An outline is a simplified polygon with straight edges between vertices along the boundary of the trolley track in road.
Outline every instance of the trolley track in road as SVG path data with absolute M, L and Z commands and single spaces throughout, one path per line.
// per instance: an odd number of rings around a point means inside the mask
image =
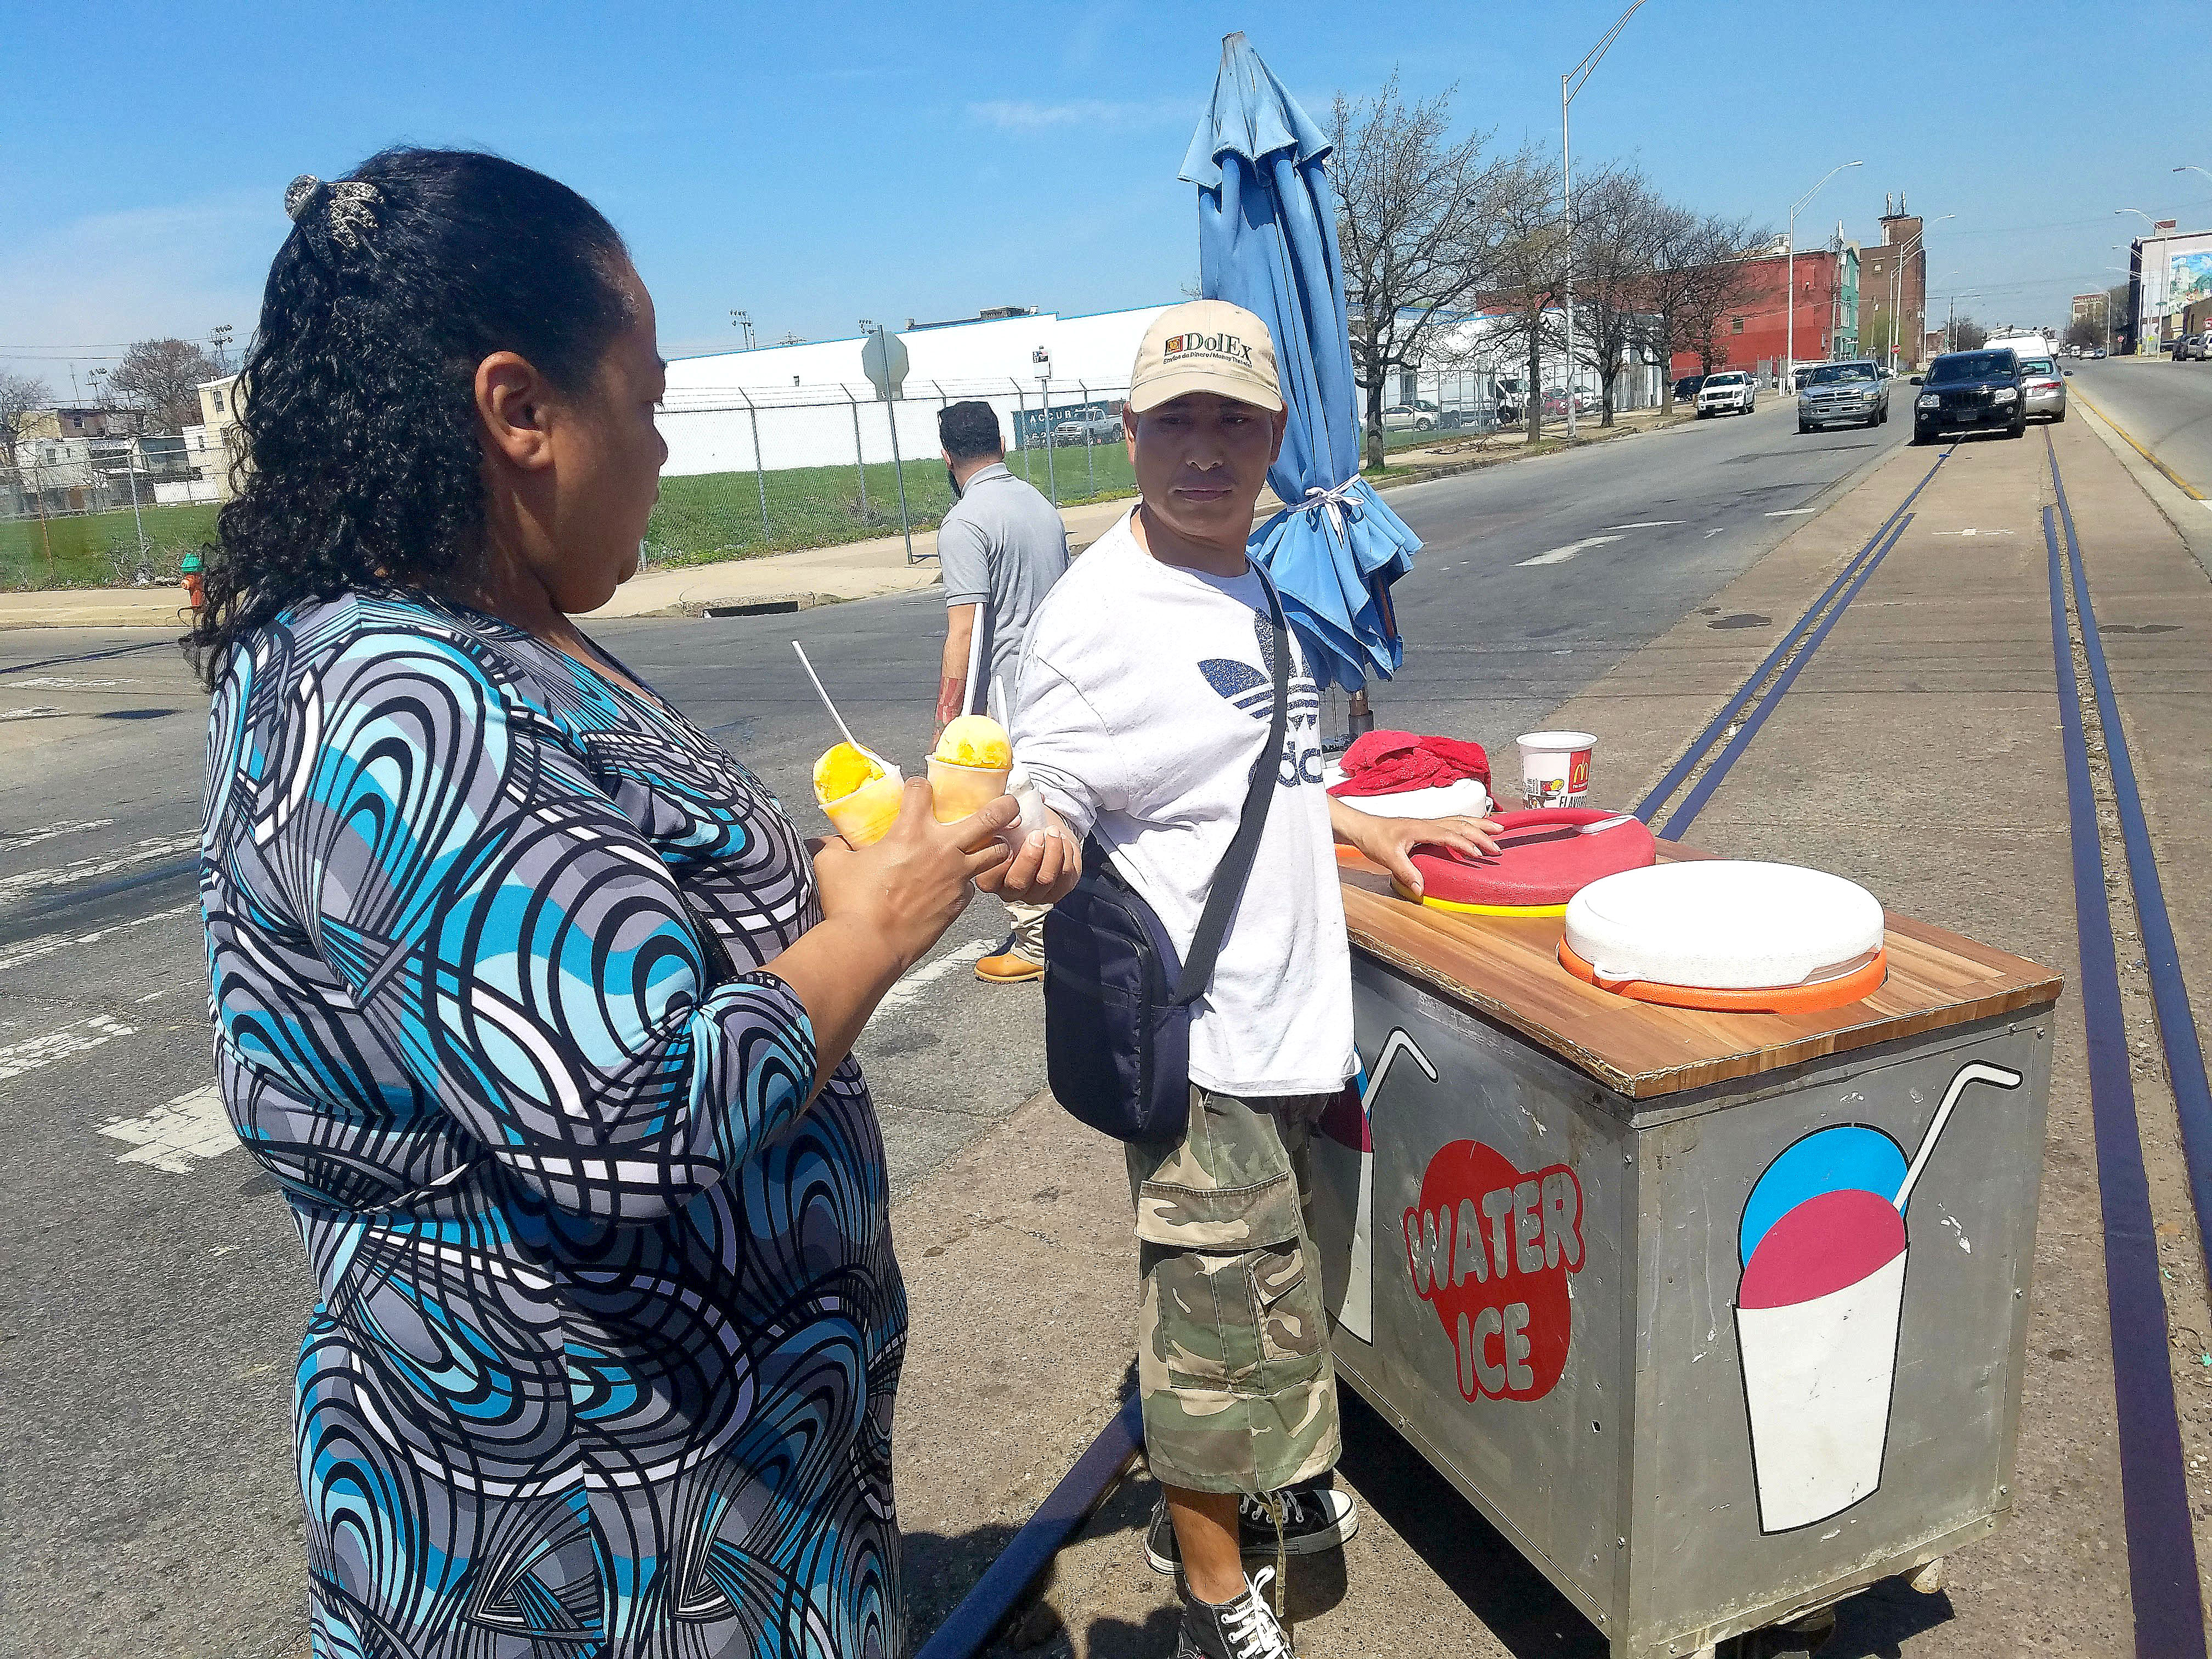
M 1756 734 L 1826 635 L 1911 520 L 1911 506 L 1954 452 L 1946 448 L 1918 483 L 1846 563 L 1827 587 L 1790 627 L 1771 653 L 1682 753 L 1651 791 L 1632 811 L 1648 824 L 1685 782 L 1691 782 L 1690 792 L 1659 833 L 1670 839 L 1679 839 Z M 1718 757 L 1705 763 L 1716 743 L 1725 743 Z
M 88 663 L 159 648 L 178 649 L 178 635 L 169 635 L 159 640 L 95 651 L 53 657 L 26 663 L 0 665 L 0 677 L 31 672 L 41 669 Z
M 2170 1319 L 2160 1261 L 2120 988 L 2098 801 L 2090 762 L 2085 702 L 2100 726 L 2170 1085 L 2175 1099 L 2201 1248 L 2208 1217 L 2208 1177 L 2212 1177 L 2212 1101 L 2126 738 L 2107 668 L 2076 532 L 2054 447 L 2045 428 L 2046 452 L 2057 503 L 2043 509 L 2055 672 L 2065 755 L 2081 982 L 2106 1267 L 2126 1543 L 2136 1652 L 2146 1659 L 2200 1659 L 2207 1653 L 2203 1601 L 2182 1440 L 2169 1355 Z M 2075 661 L 2077 642 L 2089 670 L 2091 694 L 2085 699 Z

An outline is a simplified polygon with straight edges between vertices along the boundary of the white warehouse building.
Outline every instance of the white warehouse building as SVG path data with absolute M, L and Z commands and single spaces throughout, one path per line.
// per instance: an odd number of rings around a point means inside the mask
M 898 454 L 909 460 L 937 453 L 936 412 L 947 403 L 975 398 L 996 407 L 1009 445 L 1042 441 L 1052 423 L 1098 406 L 1118 410 L 1141 337 L 1164 305 L 1071 317 L 1039 312 L 994 313 L 958 323 L 913 325 L 895 333 L 909 357 L 901 402 L 882 402 L 863 370 L 861 336 L 672 360 L 659 425 L 672 452 L 665 471 L 672 476 L 852 464 L 857 449 L 869 464 L 893 459 L 893 419 Z

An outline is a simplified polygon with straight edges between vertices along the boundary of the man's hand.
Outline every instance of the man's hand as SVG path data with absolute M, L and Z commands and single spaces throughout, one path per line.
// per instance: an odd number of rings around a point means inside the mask
M 1401 819 L 1368 815 L 1331 797 L 1330 813 L 1334 836 L 1387 870 L 1404 890 L 1419 898 L 1425 890 L 1422 877 L 1408 855 L 1416 846 L 1434 846 L 1471 857 L 1494 854 L 1498 850 L 1492 838 L 1503 830 L 1494 820 L 1462 817 L 1431 819 Z
M 1009 864 L 977 877 L 977 887 L 1007 902 L 1050 906 L 1071 891 L 1081 874 L 1081 851 L 1064 824 L 1048 811 L 1048 830 L 1032 832 L 1020 842 Z

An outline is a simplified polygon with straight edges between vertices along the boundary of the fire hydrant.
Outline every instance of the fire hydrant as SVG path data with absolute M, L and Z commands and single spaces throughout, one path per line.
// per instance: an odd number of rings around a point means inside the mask
M 191 607 L 196 612 L 204 607 L 204 597 L 201 556 L 197 553 L 187 553 L 180 561 L 181 580 Z

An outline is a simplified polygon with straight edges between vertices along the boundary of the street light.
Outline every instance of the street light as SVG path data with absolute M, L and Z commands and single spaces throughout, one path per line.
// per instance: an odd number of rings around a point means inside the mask
M 1645 0 L 1633 0 L 1611 28 L 1572 70 L 1561 76 L 1563 213 L 1565 227 L 1565 272 L 1564 280 L 1565 331 L 1565 396 L 1568 437 L 1571 441 L 1577 435 L 1575 401 L 1576 372 L 1573 325 L 1573 234 L 1569 115 L 1571 103 L 1626 23 Z M 1530 387 L 1529 395 L 1540 423 L 1540 386 Z
M 1794 341 L 1795 285 L 1794 277 L 1794 228 L 1796 216 L 1834 173 L 1863 165 L 1856 159 L 1832 168 L 1790 208 L 1788 219 L 1786 273 L 1787 284 L 1785 364 L 1783 378 L 1783 394 L 1793 395 L 1796 391 L 1794 375 L 1795 357 Z
M 2212 171 L 2192 164 L 2186 164 L 2172 168 L 2172 173 L 2192 171 L 2203 174 L 2209 178 L 2212 178 Z
M 1898 320 L 1901 307 L 1902 270 L 1912 250 L 1923 242 L 1928 226 L 1954 218 L 1956 213 L 1947 213 L 1932 221 L 1924 222 L 1923 228 L 1899 250 L 1891 275 L 1892 299 L 1890 343 L 1890 371 L 1893 377 L 1899 366 L 1897 348 Z M 1923 345 L 1922 342 L 1916 340 L 1916 358 Z

